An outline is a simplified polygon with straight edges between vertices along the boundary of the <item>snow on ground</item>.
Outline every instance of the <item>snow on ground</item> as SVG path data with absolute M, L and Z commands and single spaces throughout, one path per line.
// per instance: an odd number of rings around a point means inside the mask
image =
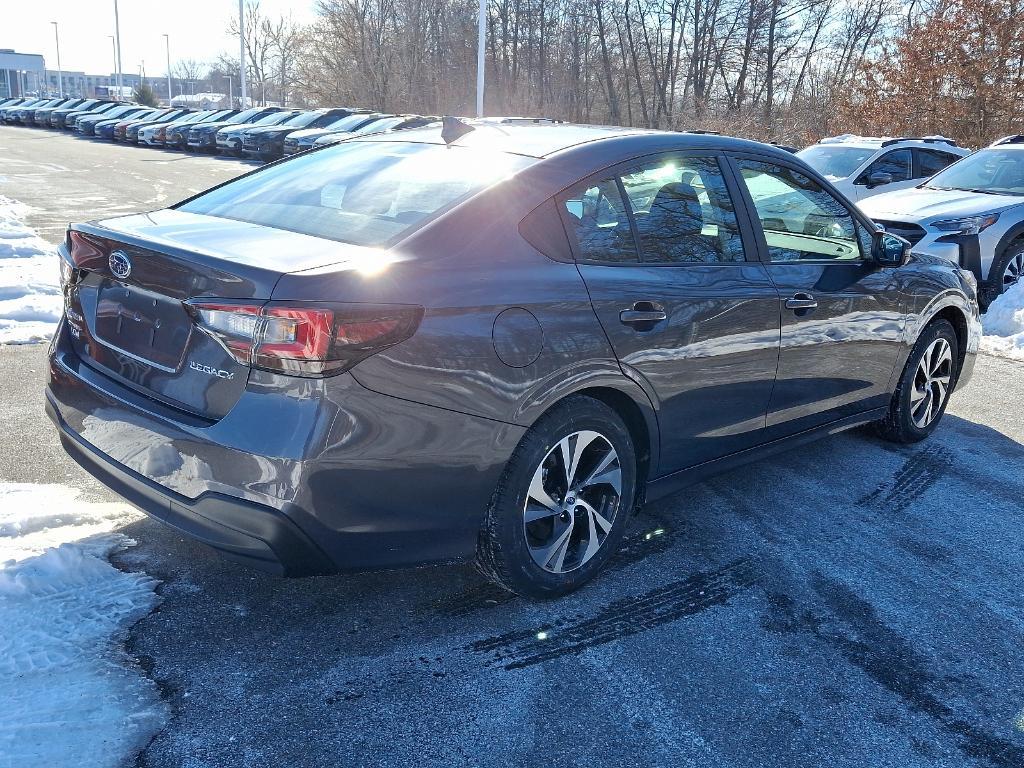
M 1024 361 L 1024 279 L 1010 287 L 991 304 L 982 319 L 984 335 L 981 344 L 982 351 Z
M 55 248 L 44 241 L 24 222 L 28 209 L 25 205 L 0 195 L 0 343 L 24 343 L 48 339 L 52 334 L 62 313 L 63 303 L 59 285 L 59 268 Z
M 128 628 L 156 606 L 155 581 L 144 573 L 125 573 L 110 565 L 108 555 L 135 543 L 113 529 L 137 518 L 138 514 L 124 504 L 86 502 L 79 499 L 79 492 L 66 486 L 0 483 L 0 713 L 0 768 L 28 766 L 110 768 L 126 764 L 164 724 L 168 714 L 155 685 L 136 668 L 120 646 Z

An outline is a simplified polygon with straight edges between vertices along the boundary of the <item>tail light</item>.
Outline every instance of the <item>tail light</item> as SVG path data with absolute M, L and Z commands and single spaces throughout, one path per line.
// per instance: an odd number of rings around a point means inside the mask
M 111 248 L 102 240 L 74 230 L 68 230 L 67 243 L 71 258 L 76 268 L 93 270 L 105 268 Z
M 300 376 L 314 377 L 335 375 L 349 369 L 362 360 L 413 335 L 423 315 L 423 307 L 404 305 L 299 305 L 277 302 L 262 305 L 201 300 L 187 303 L 197 325 L 216 339 L 240 364 Z

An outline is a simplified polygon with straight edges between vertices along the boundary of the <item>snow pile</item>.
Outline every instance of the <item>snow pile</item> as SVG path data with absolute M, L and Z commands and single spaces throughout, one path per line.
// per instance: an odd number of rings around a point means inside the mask
M 981 344 L 982 351 L 1017 359 L 1024 360 L 1024 279 L 1013 285 L 993 301 L 982 319 L 984 333 Z
M 145 574 L 120 572 L 106 560 L 111 553 L 135 543 L 113 529 L 139 516 L 125 505 L 81 502 L 76 490 L 59 485 L 0 484 L 0 691 L 0 764 L 5 766 L 90 767 L 126 765 L 167 719 L 166 707 L 153 683 L 136 670 L 116 643 L 133 623 L 147 614 L 156 605 L 155 581 Z
M 63 312 L 63 302 L 59 284 L 59 261 L 54 248 L 40 238 L 35 231 L 23 222 L 28 211 L 25 205 L 0 195 L 0 343 L 24 343 L 48 339 L 52 334 Z

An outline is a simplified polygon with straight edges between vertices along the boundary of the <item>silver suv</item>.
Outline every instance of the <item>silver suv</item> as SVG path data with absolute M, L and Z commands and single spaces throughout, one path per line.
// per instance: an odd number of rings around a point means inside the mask
M 916 187 L 875 196 L 860 202 L 859 207 L 879 225 L 911 242 L 914 252 L 935 255 L 954 261 L 975 274 L 979 284 L 979 297 L 983 309 L 1024 273 L 1024 134 L 1003 138 L 948 167 Z
M 880 138 L 847 135 L 824 139 L 798 152 L 798 156 L 821 174 L 848 198 L 858 203 L 871 197 L 898 190 L 912 188 L 971 152 L 967 149 L 959 146 L 951 139 L 939 136 L 924 137 Z

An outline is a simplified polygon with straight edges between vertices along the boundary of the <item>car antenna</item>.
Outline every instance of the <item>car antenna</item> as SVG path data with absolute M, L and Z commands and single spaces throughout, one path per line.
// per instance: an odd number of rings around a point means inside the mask
M 450 144 L 467 134 L 475 130 L 474 127 L 453 116 L 443 116 L 442 119 L 443 126 L 442 127 L 441 136 L 446 144 Z

